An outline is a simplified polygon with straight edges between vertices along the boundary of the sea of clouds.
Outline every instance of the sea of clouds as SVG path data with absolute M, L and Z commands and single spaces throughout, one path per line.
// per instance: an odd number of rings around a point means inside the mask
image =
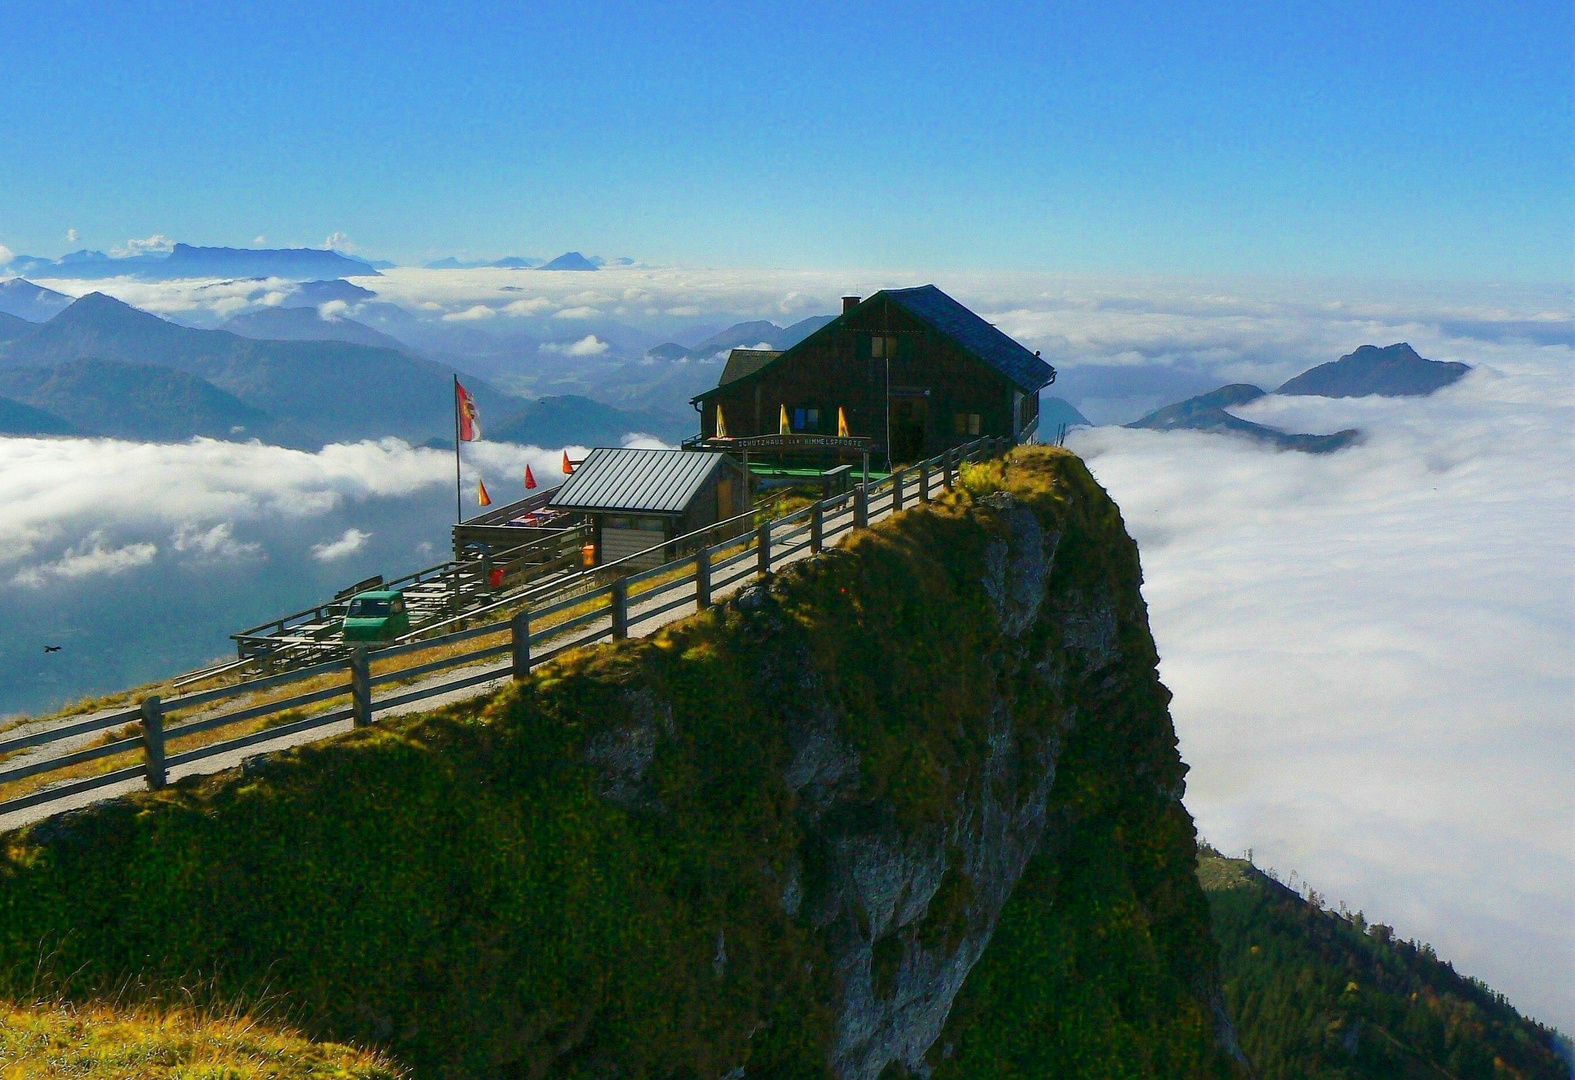
M 1212 842 L 1313 882 L 1323 894 L 1425 941 L 1541 1019 L 1575 1029 L 1575 362 L 1569 288 L 1142 280 L 1014 274 L 853 273 L 622 268 L 591 273 L 395 270 L 362 283 L 409 310 L 487 330 L 522 317 L 562 321 L 567 342 L 584 340 L 589 320 L 701 329 L 759 317 L 780 323 L 838 310 L 840 295 L 934 281 L 1059 367 L 1056 387 L 1097 423 L 1118 422 L 1228 381 L 1266 387 L 1363 345 L 1408 341 L 1426 357 L 1474 365 L 1467 379 L 1427 399 L 1264 398 L 1239 414 L 1299 432 L 1363 428 L 1362 444 L 1329 457 L 1275 452 L 1232 437 L 1101 428 L 1074 432 L 1070 442 L 1118 501 L 1143 554 L 1145 592 L 1190 776 L 1187 804 Z M 442 559 L 454 510 L 453 455 L 384 441 L 305 452 L 201 440 L 165 447 L 96 440 L 0 440 L 0 712 L 44 706 L 65 696 L 148 678 L 225 653 L 227 633 L 315 601 L 370 573 L 399 574 Z M 153 311 L 201 324 L 260 302 L 255 283 L 120 283 L 47 283 L 75 295 L 98 288 Z M 556 482 L 560 449 L 466 446 L 466 513 L 483 476 L 496 501 L 518 498 L 527 461 L 542 484 Z M 46 637 L 68 646 L 52 669 L 39 648 Z

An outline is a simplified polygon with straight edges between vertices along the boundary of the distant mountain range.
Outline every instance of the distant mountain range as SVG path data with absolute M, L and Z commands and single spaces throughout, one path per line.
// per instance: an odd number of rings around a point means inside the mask
M 481 260 L 473 261 L 462 261 L 454 257 L 448 257 L 424 264 L 427 269 L 463 269 L 486 268 L 503 268 L 518 269 L 534 267 L 543 264 L 543 259 L 530 257 L 511 256 L 492 261 Z
M 43 322 L 57 314 L 72 302 L 72 296 L 42 287 L 22 278 L 13 278 L 0 282 L 0 313 L 17 317 L 32 322 Z
M 1471 369 L 1466 364 L 1430 361 L 1419 356 L 1407 342 L 1381 348 L 1367 344 L 1335 361 L 1314 367 L 1281 385 L 1276 394 L 1336 397 L 1427 395 L 1460 379 Z M 1283 449 L 1319 453 L 1333 452 L 1355 443 L 1361 437 L 1358 429 L 1348 429 L 1327 435 L 1293 434 L 1234 416 L 1226 410 L 1266 396 L 1265 390 L 1251 384 L 1232 384 L 1152 412 L 1126 427 L 1157 430 L 1192 430 L 1240 435 Z
M 1471 369 L 1465 363 L 1432 361 L 1420 357 L 1410 345 L 1402 342 L 1381 348 L 1367 344 L 1335 361 L 1316 366 L 1286 382 L 1275 392 L 1284 395 L 1312 395 L 1329 397 L 1392 396 L 1421 396 L 1429 394 L 1460 379 Z
M 574 443 L 592 446 L 619 446 L 627 433 L 659 434 L 671 425 L 660 416 L 622 409 L 578 395 L 559 395 L 528 402 L 522 411 L 503 423 L 484 429 L 486 439 L 549 447 Z
M 1291 434 L 1272 427 L 1251 422 L 1234 416 L 1227 411 L 1228 407 L 1244 404 L 1265 396 L 1263 389 L 1247 384 L 1231 384 L 1209 393 L 1160 409 L 1126 426 L 1132 428 L 1159 430 L 1193 430 L 1246 436 L 1283 450 L 1296 450 L 1313 453 L 1329 453 L 1350 445 L 1360 437 L 1355 428 L 1328 435 Z
M 149 280 L 172 280 L 188 278 L 290 278 L 301 280 L 362 276 L 378 276 L 379 272 L 371 263 L 327 249 L 251 249 L 175 244 L 170 253 L 150 253 L 121 257 L 84 249 L 53 260 L 25 255 L 14 257 L 4 269 L 25 277 L 97 279 L 126 276 Z
M 723 357 L 734 348 L 750 348 L 760 346 L 775 350 L 785 350 L 834 320 L 835 316 L 810 316 L 785 328 L 764 320 L 735 324 L 715 334 L 692 347 L 686 347 L 674 342 L 665 343 L 648 350 L 647 357 L 672 361 L 688 359 L 702 360 Z
M 107 411 L 131 400 L 200 403 L 205 410 L 183 428 L 173 419 L 167 431 L 200 427 L 203 433 L 242 426 L 248 434 L 287 445 L 316 446 L 327 442 L 396 436 L 418 443 L 451 428 L 453 369 L 413 355 L 406 350 L 334 340 L 254 340 L 223 330 L 201 330 L 179 326 L 95 292 L 80 299 L 52 320 L 0 345 L 0 369 L 56 369 L 49 379 L 27 374 L 6 376 L 15 381 L 15 393 L 0 392 L 73 422 L 84 433 L 107 433 Z M 506 417 L 520 411 L 524 403 L 473 377 L 464 377 L 487 416 Z M 69 366 L 87 359 L 118 362 L 122 367 L 103 370 L 104 384 L 87 377 L 96 369 Z M 83 400 L 70 411 L 58 397 L 42 397 L 48 386 L 66 386 Z M 214 397 L 187 382 L 166 377 L 170 369 L 193 376 L 229 397 Z M 225 404 L 231 397 L 254 412 L 243 412 Z
M 337 301 L 353 305 L 375 300 L 377 292 L 342 279 L 301 281 L 289 295 L 284 306 L 316 306 Z
M 401 342 L 355 320 L 323 317 L 316 307 L 263 308 L 232 319 L 223 330 L 204 330 L 176 325 L 99 293 L 90 293 L 42 324 L 0 314 L 0 433 L 20 435 L 79 434 L 152 441 L 182 440 L 195 436 L 260 439 L 286 445 L 315 446 L 329 442 L 395 436 L 416 444 L 445 442 L 452 425 L 452 369 L 421 357 Z M 459 375 L 482 407 L 486 439 L 543 445 L 618 445 L 632 431 L 673 437 L 673 417 L 617 407 L 572 394 L 523 399 L 500 392 L 481 378 Z M 333 282 L 314 282 L 319 294 L 344 298 Z
M 224 323 L 222 329 L 254 340 L 299 341 L 341 341 L 410 353 L 415 352 L 395 338 L 354 320 L 346 318 L 324 318 L 316 307 L 264 308 L 237 316 Z
M 245 438 L 263 435 L 271 425 L 269 416 L 201 378 L 172 368 L 94 359 L 80 359 L 43 367 L 0 369 L 0 396 L 25 404 L 64 424 L 67 431 L 146 441 L 183 440 L 200 434 L 219 438 Z

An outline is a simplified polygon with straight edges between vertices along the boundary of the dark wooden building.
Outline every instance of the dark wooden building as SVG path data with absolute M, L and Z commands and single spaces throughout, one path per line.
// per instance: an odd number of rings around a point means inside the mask
M 716 439 L 719 408 L 729 438 L 777 434 L 784 408 L 793 434 L 837 435 L 839 408 L 846 418 L 850 435 L 872 438 L 875 451 L 885 456 L 889 437 L 891 460 L 909 462 L 981 436 L 1009 436 L 1024 442 L 1037 432 L 1039 390 L 1055 380 L 1054 368 L 933 285 L 883 291 L 865 299 L 845 297 L 843 314 L 793 347 L 778 353 L 733 351 L 718 386 L 693 400 L 701 415 L 701 441 Z

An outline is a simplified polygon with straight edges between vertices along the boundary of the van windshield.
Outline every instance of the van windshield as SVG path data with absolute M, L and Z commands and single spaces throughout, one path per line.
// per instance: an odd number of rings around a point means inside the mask
M 386 617 L 390 612 L 390 606 L 389 601 L 383 599 L 365 598 L 357 598 L 352 601 L 348 610 L 348 618 L 367 618 Z

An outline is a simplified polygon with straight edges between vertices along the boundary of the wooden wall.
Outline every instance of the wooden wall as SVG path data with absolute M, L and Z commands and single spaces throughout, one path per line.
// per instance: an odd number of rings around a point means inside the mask
M 990 366 L 979 362 L 897 306 L 883 300 L 866 306 L 800 345 L 792 356 L 718 391 L 703 406 L 700 429 L 705 437 L 715 436 L 716 405 L 721 404 L 730 437 L 777 433 L 781 406 L 786 405 L 791 416 L 795 408 L 819 408 L 817 433 L 836 434 L 838 406 L 845 410 L 852 435 L 874 438 L 878 453 L 884 453 L 886 433 L 886 359 L 876 356 L 875 338 L 896 339 L 896 354 L 889 360 L 894 422 L 893 442 L 900 460 L 927 456 L 982 435 L 1014 435 L 1014 386 Z M 914 406 L 925 414 L 923 444 L 904 445 L 895 417 Z M 982 422 L 977 432 L 955 432 L 954 415 L 978 413 Z

